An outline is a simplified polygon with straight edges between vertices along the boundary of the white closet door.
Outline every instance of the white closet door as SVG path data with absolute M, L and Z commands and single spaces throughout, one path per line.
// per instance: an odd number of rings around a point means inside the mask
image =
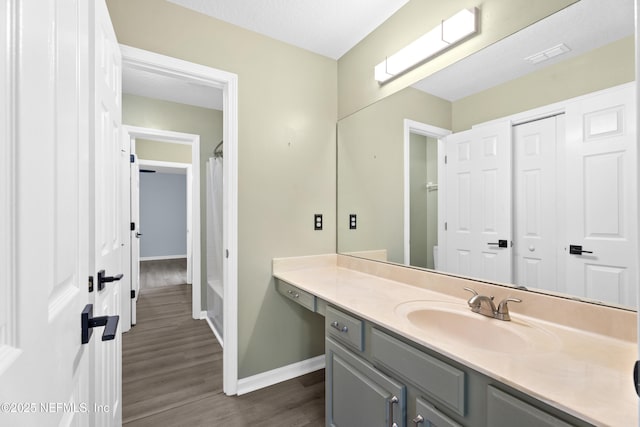
M 629 85 L 615 90 L 611 90 L 569 104 L 567 108 L 567 161 L 566 165 L 567 197 L 567 235 L 565 253 L 567 268 L 567 292 L 593 299 L 633 306 L 636 302 L 637 253 L 635 241 L 637 237 L 636 133 L 635 112 L 635 91 Z M 571 244 L 575 247 L 572 255 Z
M 447 161 L 445 167 L 446 180 L 445 209 L 447 229 L 445 233 L 447 239 L 444 271 L 499 282 L 511 282 L 512 251 L 511 242 L 511 124 L 506 121 L 482 126 L 448 136 L 445 141 Z
M 517 285 L 554 291 L 558 291 L 558 259 L 562 259 L 561 246 L 564 240 L 559 239 L 559 233 L 564 231 L 563 222 L 564 217 L 560 217 L 563 208 L 559 202 L 559 195 L 563 192 L 557 169 L 558 157 L 563 157 L 558 151 L 564 149 L 564 116 L 560 115 L 514 126 L 514 277 Z

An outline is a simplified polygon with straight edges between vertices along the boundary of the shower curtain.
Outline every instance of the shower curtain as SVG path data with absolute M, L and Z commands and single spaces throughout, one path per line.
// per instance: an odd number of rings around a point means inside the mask
M 223 225 L 222 214 L 223 170 L 223 159 L 218 157 L 208 159 L 207 166 L 207 235 L 206 239 L 207 245 L 207 260 L 206 264 L 207 278 L 207 315 L 212 325 L 217 338 L 222 346 L 223 334 L 223 280 L 222 263 L 223 259 L 222 238 Z

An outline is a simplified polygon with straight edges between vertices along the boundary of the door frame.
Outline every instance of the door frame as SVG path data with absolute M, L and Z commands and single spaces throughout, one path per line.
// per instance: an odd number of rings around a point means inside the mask
M 452 133 L 451 130 L 446 129 L 408 119 L 404 119 L 403 124 L 404 129 L 403 136 L 403 188 L 404 230 L 403 239 L 404 265 L 410 265 L 410 161 L 410 136 L 412 133 L 434 138 L 438 139 L 438 183 L 439 187 L 445 183 L 441 176 L 442 171 L 441 156 L 443 149 L 441 139 Z M 441 203 L 438 203 L 438 212 L 439 218 L 444 218 L 441 208 Z M 438 233 L 440 233 L 440 226 L 438 221 Z M 440 245 L 441 240 L 439 237 L 438 241 Z M 441 248 L 438 252 L 441 253 Z
M 225 141 L 224 166 L 223 217 L 223 246 L 226 252 L 223 264 L 224 311 L 223 316 L 225 344 L 223 352 L 223 392 L 228 395 L 237 395 L 238 371 L 238 274 L 237 268 L 238 242 L 238 79 L 236 74 L 166 56 L 125 45 L 120 45 L 123 59 L 123 67 L 129 67 L 221 89 L 223 93 L 223 141 Z M 197 313 L 193 310 L 194 318 L 204 319 L 206 312 L 201 310 Z M 194 168 L 194 176 L 199 177 L 199 173 Z M 198 190 L 194 189 L 194 194 L 200 194 Z M 193 184 L 200 184 L 198 178 Z

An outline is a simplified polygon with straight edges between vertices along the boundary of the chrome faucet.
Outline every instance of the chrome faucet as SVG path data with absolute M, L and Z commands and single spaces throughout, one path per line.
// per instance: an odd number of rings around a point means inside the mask
M 469 306 L 473 312 L 478 313 L 482 315 L 500 320 L 507 321 L 511 320 L 508 308 L 508 302 L 515 302 L 519 303 L 523 301 L 521 299 L 508 297 L 500 302 L 497 308 L 494 303 L 494 297 L 492 296 L 479 295 L 474 289 L 464 287 L 464 289 L 474 294 L 468 301 Z

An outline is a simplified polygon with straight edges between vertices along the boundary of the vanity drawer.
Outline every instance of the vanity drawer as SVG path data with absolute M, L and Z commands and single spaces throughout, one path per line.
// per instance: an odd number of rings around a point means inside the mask
M 332 307 L 327 307 L 325 316 L 326 322 L 326 329 L 329 335 L 350 346 L 360 351 L 364 351 L 364 340 L 363 329 L 364 325 L 362 321 L 338 310 Z
M 442 361 L 420 351 L 374 328 L 371 337 L 371 348 L 374 364 L 381 365 L 401 377 L 406 381 L 412 383 L 421 390 L 436 398 L 458 414 L 462 416 L 466 416 L 465 395 L 465 373 L 458 369 Z
M 288 298 L 296 302 L 310 310 L 314 312 L 316 311 L 316 298 L 315 296 L 292 285 L 288 283 L 278 280 L 277 288 L 279 293 Z

